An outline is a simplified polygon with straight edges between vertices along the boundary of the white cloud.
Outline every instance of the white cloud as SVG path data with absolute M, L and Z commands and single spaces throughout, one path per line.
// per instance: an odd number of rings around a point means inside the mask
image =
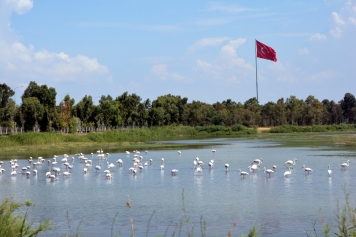
M 317 40 L 317 41 L 321 40 L 325 40 L 326 38 L 326 36 L 322 34 L 318 33 L 309 38 L 309 41 L 313 41 Z
M 306 48 L 302 48 L 298 50 L 298 54 L 301 55 L 305 55 L 309 54 L 309 50 Z
M 33 2 L 30 0 L 5 0 L 3 4 L 1 4 L 5 9 L 5 6 L 7 10 L 14 11 L 19 14 L 22 14 L 30 10 L 33 6 Z
M 212 62 L 208 62 L 202 59 L 197 59 L 195 64 L 192 69 L 197 75 L 202 76 L 205 80 L 210 78 L 222 80 L 220 79 L 224 78 L 227 83 L 236 83 L 237 81 L 236 76 L 238 76 L 239 80 L 246 78 L 252 75 L 254 71 L 254 67 L 248 63 L 242 58 L 237 55 L 236 50 L 247 41 L 243 38 L 239 38 L 237 39 L 231 39 L 224 45 L 220 49 L 217 56 Z
M 327 80 L 331 80 L 337 77 L 341 77 L 343 75 L 339 73 L 329 69 L 328 70 L 322 71 L 317 73 L 310 76 L 310 80 L 321 82 L 325 82 Z
M 228 44 L 222 47 L 219 54 L 219 60 L 222 66 L 226 68 L 231 68 L 235 67 L 247 69 L 249 70 L 254 68 L 250 64 L 246 63 L 243 58 L 239 58 L 236 53 L 236 49 L 240 46 L 245 43 L 246 39 L 240 38 L 234 40 L 230 40 Z
M 334 23 L 336 23 L 338 25 L 344 25 L 345 23 L 340 17 L 338 13 L 334 12 L 332 12 L 332 16 Z
M 239 13 L 249 11 L 253 11 L 254 9 L 243 7 L 236 5 L 224 5 L 220 3 L 210 3 L 207 8 L 207 10 L 212 11 L 220 11 L 232 13 Z
M 156 64 L 158 65 L 154 65 L 151 69 L 151 73 L 155 76 L 158 77 L 163 80 L 166 80 L 168 76 L 167 67 L 165 64 Z
M 351 24 L 356 25 L 356 19 L 353 17 L 349 17 L 349 20 Z
M 168 72 L 166 64 L 157 64 L 151 67 L 151 74 L 156 77 L 157 77 L 162 80 L 170 80 L 170 79 L 178 81 L 185 80 L 186 80 L 186 77 L 181 75 L 180 74 L 175 72 L 171 73 Z
M 205 38 L 197 41 L 188 49 L 191 51 L 192 51 L 209 46 L 216 46 L 221 44 L 226 41 L 230 39 L 229 37 L 218 37 L 214 38 Z
M 342 31 L 340 27 L 336 27 L 330 30 L 330 34 L 336 38 L 340 38 L 342 33 Z
M 13 12 L 22 14 L 32 9 L 34 3 L 30 0 L 3 0 L 0 4 L 1 13 L 5 13 L 0 16 L 0 76 L 6 76 L 10 80 L 15 79 L 20 80 L 23 78 L 34 80 L 40 79 L 62 81 L 85 80 L 95 78 L 100 74 L 105 78 L 110 78 L 109 71 L 107 67 L 100 64 L 96 58 L 92 58 L 82 55 L 72 56 L 68 55 L 63 52 L 57 53 L 44 50 L 36 51 L 33 45 L 26 46 L 19 41 L 20 36 L 16 35 L 10 27 L 10 17 Z

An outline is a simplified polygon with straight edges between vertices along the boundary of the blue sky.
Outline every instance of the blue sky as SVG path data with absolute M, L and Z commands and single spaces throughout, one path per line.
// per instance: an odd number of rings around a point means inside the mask
M 300 99 L 305 99 L 311 94 L 321 101 L 327 99 L 338 102 L 348 92 L 356 96 L 356 1 L 338 0 L 312 1 L 153 1 L 96 1 L 92 0 L 80 1 L 63 0 L 59 1 L 0 0 L 0 81 L 15 89 L 17 102 L 30 81 L 57 89 L 57 104 L 67 93 L 78 102 L 86 95 L 91 95 L 97 103 L 101 95 L 111 95 L 114 99 L 126 91 L 130 94 L 135 93 L 143 99 L 155 100 L 158 96 L 170 94 L 188 98 L 188 102 L 195 100 L 211 103 L 228 99 L 242 103 L 256 95 L 255 39 L 273 48 L 277 53 L 278 62 L 261 59 L 257 59 L 259 94 L 259 103 L 263 104 L 293 95 Z

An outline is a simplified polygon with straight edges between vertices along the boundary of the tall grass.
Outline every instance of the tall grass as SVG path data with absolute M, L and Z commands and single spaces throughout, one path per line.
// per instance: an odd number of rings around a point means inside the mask
M 26 201 L 23 203 L 14 202 L 12 198 L 7 198 L 2 201 L 0 208 L 0 236 L 30 236 L 28 237 L 36 236 L 40 233 L 47 231 L 51 229 L 51 224 L 49 220 L 44 221 L 37 226 L 30 224 L 28 220 L 27 214 L 14 214 L 15 211 L 17 211 L 23 207 L 29 207 L 33 205 L 30 201 Z

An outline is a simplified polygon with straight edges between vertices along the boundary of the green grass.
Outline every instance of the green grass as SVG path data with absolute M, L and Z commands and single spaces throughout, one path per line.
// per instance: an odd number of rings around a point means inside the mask
M 49 220 L 44 221 L 36 226 L 32 225 L 28 220 L 27 214 L 13 214 L 17 211 L 25 207 L 29 207 L 33 205 L 30 201 L 26 201 L 23 203 L 14 202 L 12 198 L 7 198 L 2 201 L 0 208 L 0 236 L 27 236 L 29 237 L 36 236 L 40 233 L 47 231 L 51 229 L 51 224 Z

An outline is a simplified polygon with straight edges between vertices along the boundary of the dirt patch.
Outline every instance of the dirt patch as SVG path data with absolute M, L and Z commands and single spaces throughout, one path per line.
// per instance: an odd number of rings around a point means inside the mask
M 257 127 L 257 132 L 260 133 L 264 131 L 268 131 L 272 128 L 268 127 L 259 127 L 258 129 Z

